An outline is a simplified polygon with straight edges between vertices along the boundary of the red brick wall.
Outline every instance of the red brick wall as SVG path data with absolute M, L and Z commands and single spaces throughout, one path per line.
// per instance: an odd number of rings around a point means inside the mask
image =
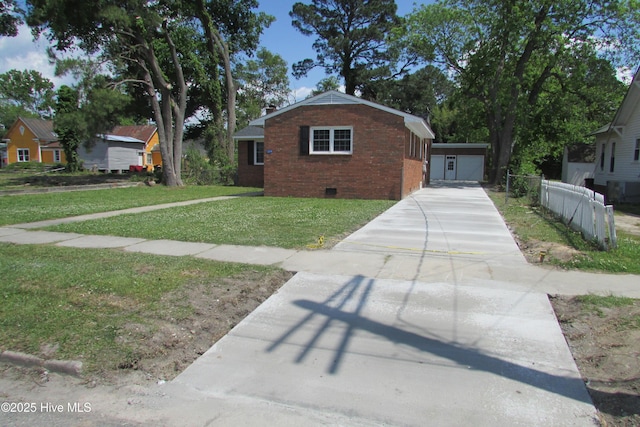
M 248 161 L 248 141 L 239 140 L 238 143 L 238 185 L 248 187 L 264 187 L 264 165 L 250 165 Z
M 400 200 L 405 146 L 405 128 L 403 118 L 365 105 L 310 105 L 293 109 L 267 120 L 265 127 L 265 152 L 272 149 L 272 154 L 265 154 L 265 196 L 326 197 L 326 188 L 335 188 L 338 194 L 327 197 Z M 300 126 L 353 126 L 353 155 L 300 155 L 299 142 Z

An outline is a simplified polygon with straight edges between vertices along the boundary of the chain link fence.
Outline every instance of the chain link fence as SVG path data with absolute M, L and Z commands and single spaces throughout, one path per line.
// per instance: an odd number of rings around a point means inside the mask
M 541 186 L 544 176 L 528 175 L 517 175 L 507 172 L 506 180 L 505 201 L 506 203 L 510 197 L 515 198 L 519 198 L 526 197 L 531 206 L 538 206 L 540 202 Z

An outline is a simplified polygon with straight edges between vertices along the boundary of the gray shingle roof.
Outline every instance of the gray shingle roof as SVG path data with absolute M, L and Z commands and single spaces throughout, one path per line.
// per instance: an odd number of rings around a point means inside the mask
M 264 128 L 257 126 L 252 126 L 250 125 L 238 131 L 234 134 L 234 139 L 259 139 L 264 138 Z

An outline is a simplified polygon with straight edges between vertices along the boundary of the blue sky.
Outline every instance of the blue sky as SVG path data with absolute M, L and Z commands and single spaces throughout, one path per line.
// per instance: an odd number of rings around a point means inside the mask
M 289 15 L 295 0 L 261 0 L 258 10 L 265 12 L 276 17 L 276 21 L 272 23 L 270 27 L 265 30 L 261 39 L 261 45 L 283 57 L 287 63 L 290 71 L 292 64 L 306 58 L 315 59 L 315 53 L 312 47 L 314 36 L 304 36 L 293 27 Z M 0 73 L 13 69 L 35 69 L 54 82 L 56 86 L 72 83 L 71 77 L 57 78 L 53 76 L 53 65 L 49 64 L 46 54 L 46 49 L 49 44 L 44 38 L 34 42 L 28 27 L 22 26 L 18 36 L 14 38 L 0 37 Z M 290 75 L 290 84 L 294 97 L 298 100 L 303 99 L 325 75 L 323 69 L 313 69 L 306 78 L 297 80 Z M 395 0 L 398 7 L 398 15 L 403 16 L 411 12 L 416 4 L 420 5 L 433 2 L 428 0 Z M 310 0 L 302 0 L 303 3 L 310 3 Z
M 303 35 L 291 25 L 289 14 L 296 0 L 261 0 L 259 10 L 276 17 L 276 21 L 271 26 L 265 30 L 261 39 L 261 44 L 272 52 L 278 54 L 284 58 L 291 70 L 292 64 L 306 58 L 316 59 L 315 52 L 312 47 L 315 37 Z M 303 99 L 325 75 L 324 70 L 320 69 L 313 69 L 306 78 L 297 80 L 290 75 L 291 88 L 297 99 Z M 412 12 L 415 5 L 429 4 L 434 1 L 421 0 L 395 0 L 398 7 L 398 15 L 403 16 Z M 303 0 L 301 2 L 309 4 L 311 2 Z

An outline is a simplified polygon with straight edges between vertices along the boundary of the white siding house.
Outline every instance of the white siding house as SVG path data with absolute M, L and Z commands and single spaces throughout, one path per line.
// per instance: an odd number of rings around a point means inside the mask
M 562 182 L 578 186 L 586 186 L 591 188 L 588 182 L 593 180 L 595 167 L 595 146 L 591 144 L 582 144 L 579 143 L 565 146 L 562 167 Z
M 594 132 L 596 139 L 595 186 L 597 191 L 604 193 L 610 202 L 640 202 L 640 67 L 632 81 L 627 93 L 612 122 Z
M 111 135 L 101 135 L 91 146 L 86 147 L 82 143 L 78 150 L 78 154 L 82 161 L 85 169 L 96 170 L 110 172 L 117 172 L 128 171 L 131 166 L 142 166 L 144 158 L 145 142 L 135 138 L 125 136 Z

